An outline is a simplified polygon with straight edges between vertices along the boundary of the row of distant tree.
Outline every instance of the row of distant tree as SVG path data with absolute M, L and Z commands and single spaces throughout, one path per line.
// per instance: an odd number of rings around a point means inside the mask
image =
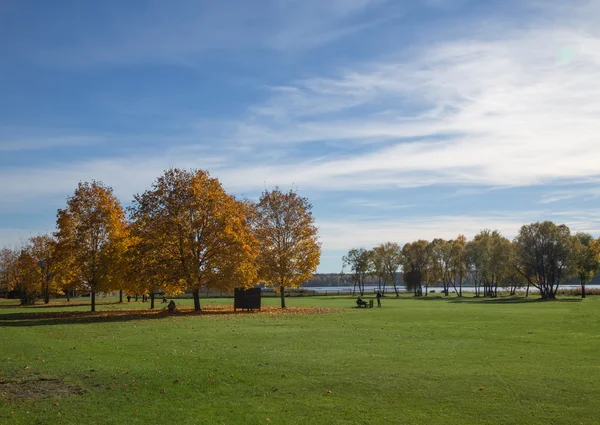
M 497 297 L 499 287 L 506 288 L 513 294 L 520 287 L 536 288 L 544 299 L 554 299 L 561 284 L 576 278 L 580 281 L 582 297 L 586 297 L 585 286 L 600 270 L 600 239 L 595 239 L 588 233 L 580 232 L 573 234 L 566 225 L 557 225 L 549 221 L 544 221 L 522 226 L 514 240 L 510 241 L 497 231 L 483 230 L 468 242 L 463 234 L 452 240 L 436 239 L 431 241 L 419 240 L 402 245 L 392 242 L 383 243 L 370 250 L 362 248 L 351 249 L 343 258 L 344 269 L 349 272 L 352 284 L 363 295 L 366 284 L 376 279 L 386 285 L 393 286 L 398 296 L 398 274 L 401 269 L 403 284 L 417 296 L 426 294 L 430 285 L 441 285 L 446 296 L 451 290 L 462 296 L 463 285 L 466 281 L 475 286 L 476 296 Z
M 282 309 L 285 305 L 284 288 L 298 286 L 312 276 L 320 261 L 320 245 L 309 202 L 294 191 L 282 192 L 277 188 L 263 193 L 258 202 L 237 199 L 225 191 L 218 180 L 204 171 L 171 169 L 156 179 L 149 190 L 135 196 L 129 208 L 124 209 L 111 188 L 100 182 L 80 183 L 64 209 L 58 210 L 55 234 L 35 236 L 18 247 L 4 247 L 0 252 L 0 293 L 17 295 L 23 304 L 32 304 L 41 297 L 47 304 L 55 294 L 68 294 L 74 289 L 91 293 L 91 310 L 95 311 L 95 297 L 98 292 L 119 291 L 128 294 L 149 294 L 154 308 L 154 294 L 160 291 L 173 294 L 189 291 L 193 294 L 195 309 L 200 310 L 199 291 L 204 290 L 230 290 L 234 287 L 248 287 L 260 282 L 280 289 Z
M 331 287 L 348 286 L 353 284 L 352 277 L 346 274 L 340 273 L 316 273 L 304 283 L 303 287 Z M 381 285 L 384 283 L 375 275 L 371 275 L 366 277 L 365 278 L 365 285 Z M 402 272 L 397 273 L 396 281 L 402 284 Z

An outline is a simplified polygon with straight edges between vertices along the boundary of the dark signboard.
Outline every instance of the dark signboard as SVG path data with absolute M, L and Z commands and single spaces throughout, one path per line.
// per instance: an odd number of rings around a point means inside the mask
M 253 288 L 247 289 L 235 288 L 234 293 L 234 310 L 235 312 L 238 308 L 250 310 L 256 309 L 261 310 L 261 288 Z

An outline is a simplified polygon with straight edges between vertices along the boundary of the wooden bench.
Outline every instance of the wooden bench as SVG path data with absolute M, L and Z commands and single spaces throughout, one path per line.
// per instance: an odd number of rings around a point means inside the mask
M 367 308 L 373 308 L 374 304 L 374 303 L 373 299 L 365 300 L 359 300 L 357 299 L 356 303 L 358 307 L 359 308 L 363 307 Z

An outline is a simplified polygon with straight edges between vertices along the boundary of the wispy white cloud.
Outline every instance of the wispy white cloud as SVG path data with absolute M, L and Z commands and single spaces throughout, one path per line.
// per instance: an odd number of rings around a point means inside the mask
M 343 141 L 348 145 L 369 142 L 373 144 L 372 152 L 337 157 L 315 158 L 300 162 L 294 160 L 284 164 L 263 164 L 233 173 L 231 180 L 250 184 L 253 175 L 263 179 L 271 177 L 323 188 L 353 188 L 385 185 L 389 187 L 440 184 L 471 184 L 491 186 L 511 186 L 534 185 L 566 180 L 577 181 L 599 176 L 600 88 L 596 81 L 600 71 L 600 31 L 586 24 L 600 16 L 583 16 L 575 10 L 559 24 L 542 20 L 526 29 L 506 27 L 503 33 L 475 39 L 447 40 L 420 50 L 415 56 L 363 66 L 343 72 L 337 77 L 307 79 L 287 86 L 274 87 L 272 97 L 265 103 L 252 108 L 249 118 L 238 124 L 235 138 L 250 145 L 285 145 L 309 142 L 325 143 Z
M 550 204 L 568 200 L 580 199 L 589 201 L 600 198 L 600 187 L 578 187 L 576 188 L 572 188 L 568 190 L 565 189 L 561 190 L 554 190 L 542 195 L 540 201 L 541 204 Z
M 357 198 L 353 198 L 345 200 L 344 204 L 353 207 L 374 209 L 387 211 L 394 210 L 400 210 L 413 208 L 416 205 L 410 204 L 404 204 L 381 200 L 372 200 Z
M 233 191 L 250 191 L 277 184 L 285 187 L 295 184 L 302 190 L 363 190 L 434 185 L 462 185 L 492 187 L 535 185 L 556 182 L 574 182 L 599 177 L 600 87 L 596 81 L 600 71 L 600 31 L 585 24 L 595 16 L 582 16 L 577 8 L 559 24 L 541 21 L 524 30 L 507 26 L 501 35 L 486 34 L 479 39 L 443 41 L 403 56 L 399 59 L 357 66 L 334 77 L 316 77 L 273 88 L 273 95 L 268 101 L 251 108 L 245 118 L 232 126 L 232 131 L 219 139 L 222 145 L 213 147 L 210 157 L 218 157 L 219 161 L 204 160 L 202 155 L 159 154 L 114 160 L 109 158 L 72 164 L 62 164 L 55 181 L 68 181 L 84 175 L 96 178 L 123 176 L 122 181 L 140 181 L 139 175 L 151 181 L 166 165 L 208 167 Z M 372 148 L 366 153 L 326 153 L 298 158 L 290 148 L 306 141 L 320 144 L 343 143 L 349 147 L 370 142 Z M 31 182 L 53 170 L 21 170 L 26 176 L 19 180 Z M 350 14 L 369 3 L 359 2 L 333 15 Z M 22 192 L 5 188 L 1 192 Z
M 166 169 L 173 167 L 211 169 L 222 163 L 225 159 L 212 155 L 208 155 L 204 152 L 196 152 L 192 154 L 184 152 L 177 152 L 173 154 L 166 152 L 160 156 L 140 156 L 118 159 L 93 159 L 72 164 L 60 164 L 56 166 L 16 167 L 4 167 L 0 172 L 0 198 L 4 199 L 2 209 L 12 209 L 16 206 L 21 206 L 41 198 L 46 200 L 51 199 L 57 200 L 60 207 L 68 195 L 72 195 L 78 182 L 95 180 L 103 182 L 112 187 L 122 202 L 127 203 L 132 199 L 134 194 L 142 192 L 150 187 L 152 183 Z
M 37 129 L 6 127 L 0 126 L 0 152 L 32 151 L 45 150 L 64 147 L 87 146 L 101 143 L 107 140 L 106 136 L 95 134 L 84 133 L 66 129 L 49 129 L 35 128 Z

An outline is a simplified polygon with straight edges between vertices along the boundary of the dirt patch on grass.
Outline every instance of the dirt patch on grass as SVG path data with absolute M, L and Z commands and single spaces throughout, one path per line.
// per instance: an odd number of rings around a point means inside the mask
M 83 390 L 77 387 L 65 383 L 61 380 L 55 379 L 40 378 L 32 380 L 10 381 L 0 382 L 0 399 L 5 400 L 39 399 L 53 397 L 66 397 L 83 394 Z

